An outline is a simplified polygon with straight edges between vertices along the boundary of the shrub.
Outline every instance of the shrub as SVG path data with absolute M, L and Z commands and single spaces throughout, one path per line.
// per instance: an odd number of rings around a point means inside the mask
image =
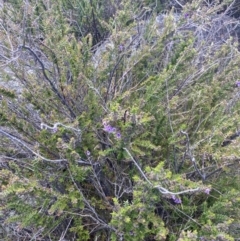
M 233 240 L 239 236 L 238 223 L 239 216 L 238 195 L 239 136 L 238 125 L 239 108 L 238 97 L 238 77 L 239 55 L 235 32 L 238 24 L 227 16 L 227 11 L 218 16 L 219 10 L 228 3 L 206 5 L 200 0 L 184 5 L 182 11 L 175 14 L 174 9 L 158 16 L 159 9 L 152 6 L 154 1 L 142 1 L 140 5 L 131 0 L 117 1 L 43 1 L 26 3 L 20 0 L 2 4 L 0 32 L 2 57 L 1 62 L 1 107 L 0 114 L 1 154 L 0 187 L 1 217 L 6 238 L 53 240 L 65 239 L 88 240 Z M 12 88 L 12 82 L 17 84 L 17 90 Z M 227 28 L 229 35 L 222 34 Z M 145 17 L 139 18 L 140 11 Z

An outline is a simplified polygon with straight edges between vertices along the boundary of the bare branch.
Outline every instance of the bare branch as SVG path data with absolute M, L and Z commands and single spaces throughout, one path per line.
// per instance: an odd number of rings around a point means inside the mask
M 50 160 L 50 159 L 44 157 L 38 153 L 34 151 L 27 145 L 21 140 L 17 138 L 12 135 L 1 129 L 0 128 L 0 133 L 1 133 L 6 136 L 11 140 L 16 143 L 19 144 L 25 148 L 37 157 L 45 161 L 53 163 L 67 162 L 67 159 Z
M 189 137 L 187 132 L 181 131 L 182 134 L 186 136 L 187 140 L 187 153 L 195 169 L 202 179 L 203 180 L 207 179 L 206 178 L 206 174 L 204 172 L 203 175 L 197 166 L 195 158 L 192 153 L 192 150 L 191 150 Z
M 172 192 L 166 189 L 159 185 L 155 186 L 151 183 L 142 170 L 131 154 L 127 148 L 123 148 L 128 154 L 131 158 L 133 162 L 143 177 L 153 188 L 157 188 L 161 194 L 163 194 L 178 195 L 182 194 L 195 192 L 200 191 L 200 188 L 190 189 L 184 191 L 176 192 Z

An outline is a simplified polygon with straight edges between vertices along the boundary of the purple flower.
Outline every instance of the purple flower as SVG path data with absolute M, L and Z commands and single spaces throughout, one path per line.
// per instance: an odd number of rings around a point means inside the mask
M 122 52 L 124 48 L 124 47 L 121 43 L 119 46 L 119 51 Z
M 211 190 L 212 189 L 208 188 L 204 190 L 204 193 L 208 195 L 209 195 Z
M 235 82 L 236 87 L 240 87 L 240 81 L 239 80 Z
M 116 138 L 119 139 L 121 138 L 121 133 L 119 132 L 116 133 Z
M 178 198 L 174 195 L 172 195 L 172 200 L 173 200 L 175 204 L 181 204 L 182 202 L 180 198 Z
M 173 200 L 175 201 L 174 202 L 177 204 L 181 204 L 182 200 L 181 202 L 181 199 L 177 198 Z
M 190 17 L 189 16 L 189 13 L 185 13 L 184 16 L 186 18 Z
M 121 133 L 116 131 L 118 130 L 114 127 L 113 127 L 110 125 L 106 123 L 103 123 L 104 127 L 103 130 L 107 132 L 108 133 L 113 133 L 117 139 L 120 139 L 121 137 Z
M 87 150 L 86 153 L 87 156 L 90 156 L 91 154 L 89 150 Z
M 113 131 L 113 127 L 110 125 L 104 125 L 104 130 L 109 133 L 112 133 Z
M 52 132 L 55 133 L 58 131 L 58 128 L 54 126 L 52 129 Z
M 104 124 L 104 126 L 103 130 L 109 133 L 115 133 L 116 132 L 116 128 L 111 126 L 112 125 Z

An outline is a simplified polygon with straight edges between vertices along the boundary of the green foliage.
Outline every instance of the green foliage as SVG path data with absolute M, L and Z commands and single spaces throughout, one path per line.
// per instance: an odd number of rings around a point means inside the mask
M 154 238 L 157 240 L 166 240 L 166 236 L 168 232 L 166 228 L 164 227 L 164 223 L 159 216 L 154 213 L 154 205 L 150 205 L 157 200 L 157 196 L 153 195 L 149 196 L 147 192 L 145 197 L 142 196 L 142 188 L 138 188 L 137 190 L 133 192 L 134 200 L 131 204 L 126 200 L 121 206 L 116 199 L 115 202 L 115 209 L 113 213 L 112 212 L 112 217 L 111 224 L 116 227 L 118 235 L 122 237 L 127 240 L 144 240 L 147 238 Z M 117 240 L 116 233 L 112 233 L 112 240 Z M 147 186 L 143 189 L 147 191 Z

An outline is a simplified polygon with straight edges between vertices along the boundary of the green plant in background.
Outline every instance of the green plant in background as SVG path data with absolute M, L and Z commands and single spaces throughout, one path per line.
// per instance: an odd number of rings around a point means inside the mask
M 239 116 L 238 87 L 234 85 L 238 77 L 239 53 L 236 44 L 228 39 L 220 44 L 215 44 L 216 36 L 212 34 L 214 26 L 210 19 L 220 10 L 214 5 L 205 6 L 204 1 L 196 1 L 185 6 L 182 14 L 171 11 L 156 19 L 162 5 L 157 1 L 143 1 L 139 3 L 132 1 L 71 1 L 67 0 L 51 1 L 26 2 L 22 1 L 4 3 L 1 13 L 0 39 L 2 44 L 1 74 L 4 85 L 1 89 L 0 127 L 1 143 L 0 197 L 3 238 L 12 240 L 23 236 L 27 240 L 36 239 L 43 240 L 47 239 L 104 240 L 233 240 L 239 236 L 239 217 L 238 156 L 238 122 Z M 198 32 L 188 27 L 188 23 L 198 27 Z M 17 83 L 17 89 L 12 89 L 11 82 Z M 195 11 L 197 5 L 200 11 Z

